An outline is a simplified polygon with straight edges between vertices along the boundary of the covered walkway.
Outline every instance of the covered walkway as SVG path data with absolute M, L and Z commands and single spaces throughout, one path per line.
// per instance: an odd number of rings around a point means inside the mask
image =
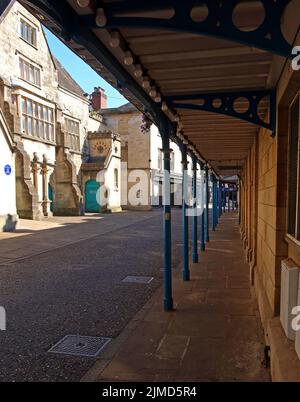
M 182 281 L 179 269 L 174 275 L 174 292 L 176 296 L 175 311 L 167 313 L 161 311 L 162 288 L 158 290 L 155 295 L 139 314 L 129 324 L 126 329 L 108 348 L 83 380 L 106 381 L 200 381 L 204 380 L 215 381 L 269 381 L 269 370 L 263 367 L 262 362 L 264 358 L 264 339 L 256 303 L 251 292 L 247 265 L 243 254 L 239 231 L 237 213 L 231 212 L 222 215 L 221 223 L 212 235 L 206 253 L 201 255 L 201 263 L 191 265 L 191 279 L 188 283 Z
M 292 316 L 288 308 L 299 305 L 298 276 L 292 283 L 294 291 L 282 291 L 281 267 L 289 265 L 300 273 L 300 134 L 300 82 L 299 55 L 300 33 L 299 29 L 300 11 L 298 0 L 236 0 L 186 1 L 174 0 L 67 0 L 19 0 L 27 9 L 143 113 L 145 122 L 157 125 L 162 139 L 163 165 L 163 193 L 164 279 L 163 304 L 165 312 L 161 312 L 161 293 L 136 330 L 131 348 L 136 353 L 120 352 L 102 374 L 103 378 L 138 375 L 161 379 L 164 373 L 179 378 L 183 375 L 201 379 L 241 378 L 252 379 L 265 378 L 260 371 L 260 352 L 264 342 L 270 349 L 272 379 L 276 381 L 292 380 L 300 381 L 300 336 L 291 328 Z M 182 274 L 174 274 L 172 267 L 172 216 L 170 202 L 171 141 L 176 141 L 182 152 Z M 188 216 L 191 209 L 188 194 L 188 154 L 192 158 L 194 211 L 201 204 L 201 219 L 192 218 L 192 261 L 197 264 L 189 271 L 190 250 Z M 237 217 L 222 216 L 222 207 L 229 197 L 228 176 L 237 178 L 232 184 L 239 210 L 242 244 L 239 239 Z M 258 338 L 258 321 L 255 317 L 250 295 L 247 270 L 257 297 L 265 338 Z M 273 319 L 277 319 L 286 306 L 285 332 L 274 332 Z M 193 372 L 184 369 L 190 355 L 197 366 Z M 0 15 L 6 10 L 13 0 L 1 0 Z M 153 341 L 146 345 L 146 332 L 153 325 Z M 248 267 L 243 259 L 241 245 L 245 248 Z M 240 346 L 244 336 L 248 347 Z M 222 223 L 214 234 L 220 216 Z M 202 351 L 209 355 L 201 361 Z M 212 214 L 209 220 L 209 205 L 212 205 Z M 197 176 L 202 183 L 197 186 Z

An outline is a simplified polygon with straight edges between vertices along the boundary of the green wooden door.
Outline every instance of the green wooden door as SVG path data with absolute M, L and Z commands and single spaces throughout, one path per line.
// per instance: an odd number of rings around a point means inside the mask
M 53 190 L 51 185 L 49 183 L 48 185 L 48 196 L 50 203 L 50 211 L 53 212 Z
M 100 183 L 94 180 L 90 180 L 86 183 L 85 188 L 85 211 L 88 212 L 99 212 L 100 207 L 97 201 L 97 193 L 100 187 Z

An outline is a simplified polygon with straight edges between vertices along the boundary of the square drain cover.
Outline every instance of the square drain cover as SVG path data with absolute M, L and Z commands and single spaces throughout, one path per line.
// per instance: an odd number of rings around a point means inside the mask
M 77 336 L 79 335 L 67 335 L 51 348 L 48 352 L 61 354 L 65 354 L 78 356 L 91 357 L 96 357 L 102 350 L 111 340 L 111 338 L 105 337 Z
M 149 284 L 154 278 L 153 277 L 141 276 L 127 276 L 126 278 L 122 280 L 122 282 L 131 283 Z

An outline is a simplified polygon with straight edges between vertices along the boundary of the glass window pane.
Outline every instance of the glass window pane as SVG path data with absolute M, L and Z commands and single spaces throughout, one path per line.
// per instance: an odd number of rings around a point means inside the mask
M 26 133 L 26 117 L 24 116 L 22 116 L 22 132 L 25 133 Z
M 29 80 L 29 66 L 25 61 L 24 64 L 24 80 L 25 78 L 28 82 Z
M 35 75 L 36 77 L 36 85 L 41 86 L 41 74 L 39 69 L 36 69 Z
M 28 118 L 28 134 L 31 135 L 32 133 L 32 122 L 31 118 Z
M 24 24 L 25 26 L 25 32 L 24 39 L 28 41 L 29 39 L 28 25 L 26 23 Z
M 30 100 L 27 100 L 27 113 L 28 115 L 32 115 L 32 105 Z
M 49 125 L 49 132 L 50 140 L 53 141 L 54 141 L 54 129 L 52 125 Z
M 20 26 L 20 33 L 22 38 L 24 38 L 24 23 L 21 19 Z
M 33 83 L 35 83 L 35 70 L 33 66 L 31 64 L 30 69 L 30 81 Z
M 33 31 L 33 45 L 36 46 L 37 46 L 37 32 L 35 28 Z
M 43 138 L 43 124 L 40 120 L 39 122 L 39 137 L 42 138 Z
M 35 118 L 33 121 L 34 125 L 33 126 L 33 135 L 36 136 L 37 136 L 37 121 Z
M 22 113 L 26 113 L 26 102 L 24 98 L 22 96 L 21 101 L 21 107 Z
M 38 117 L 38 104 L 35 102 L 33 102 L 33 113 L 35 117 Z

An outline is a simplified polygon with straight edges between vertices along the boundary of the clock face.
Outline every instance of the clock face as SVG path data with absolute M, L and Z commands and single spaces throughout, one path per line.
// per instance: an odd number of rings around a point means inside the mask
M 104 147 L 101 145 L 100 144 L 97 148 L 97 149 L 100 154 L 104 153 Z
M 94 146 L 93 149 L 99 153 L 100 154 L 104 154 L 107 150 L 107 145 L 106 143 L 101 141 L 97 141 Z

